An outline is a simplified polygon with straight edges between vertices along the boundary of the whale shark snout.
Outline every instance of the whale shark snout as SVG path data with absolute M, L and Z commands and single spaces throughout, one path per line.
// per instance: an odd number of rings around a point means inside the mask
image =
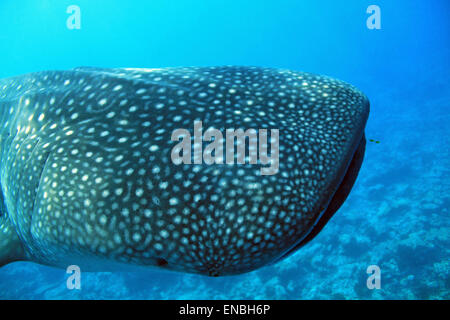
M 356 88 L 336 79 L 307 73 L 267 68 L 230 66 L 150 69 L 114 69 L 80 68 L 64 71 L 46 71 L 0 80 L 0 163 L 2 202 L 0 221 L 0 265 L 21 259 L 64 268 L 75 263 L 85 270 L 101 270 L 129 265 L 159 268 L 217 276 L 247 272 L 282 259 L 313 239 L 345 200 L 356 178 L 363 159 L 365 145 L 364 130 L 369 111 L 369 100 Z M 179 128 L 194 128 L 195 122 L 201 122 L 205 130 L 200 137 L 207 141 L 212 155 L 219 155 L 218 139 L 204 139 L 208 128 L 225 133 L 231 129 L 278 130 L 277 147 L 277 172 L 262 176 L 260 162 L 250 163 L 250 150 L 260 150 L 263 145 L 245 148 L 244 162 L 196 162 L 194 155 L 190 164 L 173 161 L 173 151 L 177 143 L 171 136 Z M 196 133 L 186 130 L 191 144 L 183 151 L 195 153 Z

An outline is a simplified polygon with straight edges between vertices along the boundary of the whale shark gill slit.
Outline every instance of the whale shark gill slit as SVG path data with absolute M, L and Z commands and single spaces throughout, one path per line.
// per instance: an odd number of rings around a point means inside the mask
M 30 214 L 31 214 L 30 233 L 31 235 L 31 228 L 33 221 L 34 212 L 36 205 L 37 200 L 38 202 L 38 198 L 37 196 L 39 192 L 39 188 L 43 185 L 43 179 L 44 173 L 46 169 L 52 152 L 48 151 L 43 156 L 42 166 L 37 180 L 38 182 L 35 188 L 35 197 L 33 201 Z

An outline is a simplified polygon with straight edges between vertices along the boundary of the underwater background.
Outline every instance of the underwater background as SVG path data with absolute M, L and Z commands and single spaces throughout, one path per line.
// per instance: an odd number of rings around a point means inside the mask
M 328 75 L 356 85 L 371 101 L 371 110 L 366 129 L 367 144 L 365 158 L 358 179 L 346 202 L 314 240 L 288 258 L 276 264 L 243 275 L 215 278 L 150 269 L 142 272 L 116 272 L 82 273 L 82 290 L 68 290 L 66 271 L 26 262 L 12 263 L 0 269 L 0 299 L 450 299 L 450 217 L 449 212 L 450 168 L 449 139 L 450 105 L 450 0 L 317 0 L 313 1 L 291 0 L 154 0 L 150 1 L 82 0 L 0 0 L 0 78 L 43 70 L 67 69 L 79 66 L 148 68 L 176 66 L 248 65 L 284 68 Z M 381 270 L 381 289 L 367 289 L 368 265 L 378 265 Z M 365 11 L 370 5 L 378 5 L 381 11 L 381 29 L 369 29 L 365 23 L 371 14 Z M 81 29 L 70 30 L 65 23 L 70 16 L 66 11 L 71 4 L 81 9 Z

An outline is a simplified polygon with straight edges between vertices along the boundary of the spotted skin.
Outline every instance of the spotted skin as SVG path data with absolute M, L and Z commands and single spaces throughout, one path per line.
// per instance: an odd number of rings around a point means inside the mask
M 343 82 L 323 76 L 286 70 L 251 67 L 193 67 L 154 69 L 109 69 L 81 68 L 65 71 L 46 71 L 0 80 L 0 111 L 1 183 L 3 202 L 1 217 L 15 233 L 2 239 L 23 245 L 18 252 L 19 258 L 64 268 L 73 263 L 87 270 L 105 270 L 117 265 L 157 266 L 166 269 L 216 276 L 248 272 L 275 261 L 301 242 L 314 228 L 340 184 L 362 137 L 369 110 L 368 100 L 359 90 Z M 192 132 L 194 120 L 202 120 L 204 129 L 214 127 L 224 132 L 228 128 L 279 129 L 279 172 L 273 175 L 260 175 L 260 165 L 177 165 L 171 162 L 171 151 L 176 142 L 170 140 L 173 129 L 186 128 Z

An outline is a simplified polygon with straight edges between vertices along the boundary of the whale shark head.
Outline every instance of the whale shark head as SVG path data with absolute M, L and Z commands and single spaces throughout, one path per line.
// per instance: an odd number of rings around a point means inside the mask
M 327 77 L 294 71 L 253 67 L 194 67 L 188 68 L 136 69 L 113 69 L 81 68 L 65 71 L 46 71 L 0 80 L 0 106 L 1 188 L 4 204 L 2 219 L 10 232 L 0 237 L 6 247 L 15 247 L 8 254 L 0 252 L 3 264 L 20 258 L 59 267 L 75 264 L 86 270 L 103 270 L 126 265 L 149 266 L 215 276 L 246 272 L 274 262 L 288 255 L 312 239 L 322 228 L 346 198 L 356 178 L 364 153 L 364 128 L 369 112 L 369 101 L 359 90 L 343 82 Z M 220 149 L 220 144 L 230 129 L 241 129 L 244 134 L 243 162 L 235 161 L 237 156 L 220 162 L 228 150 Z M 264 147 L 268 158 L 277 149 L 277 158 L 272 157 L 265 167 L 277 161 L 277 171 L 262 175 Z M 252 137 L 262 138 L 262 132 L 268 132 L 267 144 L 250 145 Z M 183 147 L 176 148 L 183 135 L 173 138 L 173 133 L 180 129 L 184 131 Z M 194 126 L 200 121 L 204 130 L 200 133 Z M 206 134 L 208 129 L 215 129 L 214 138 Z M 205 154 L 214 156 L 214 161 L 206 162 Z M 174 162 L 174 149 L 181 160 Z M 258 152 L 252 163 L 251 151 Z

